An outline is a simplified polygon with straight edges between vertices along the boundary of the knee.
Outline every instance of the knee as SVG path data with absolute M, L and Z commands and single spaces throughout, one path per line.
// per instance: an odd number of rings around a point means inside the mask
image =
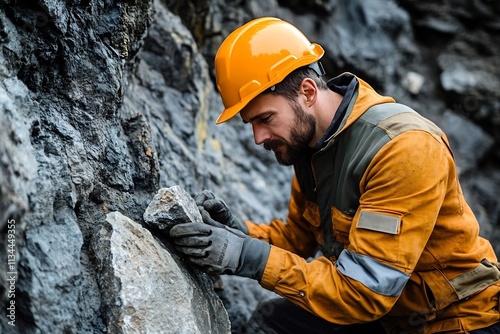
M 265 334 L 276 333 L 273 329 L 273 316 L 282 301 L 281 299 L 272 299 L 260 302 L 253 312 L 246 325 L 238 331 L 238 334 Z
M 266 319 L 267 319 L 271 318 L 276 311 L 276 309 L 279 305 L 278 304 L 283 300 L 279 299 L 270 299 L 272 300 L 268 300 L 260 302 L 253 313 L 252 318 L 254 314 Z

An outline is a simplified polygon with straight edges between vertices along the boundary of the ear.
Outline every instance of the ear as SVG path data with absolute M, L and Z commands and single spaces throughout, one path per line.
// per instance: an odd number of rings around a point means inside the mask
M 300 88 L 300 94 L 304 96 L 307 107 L 311 107 L 316 101 L 318 94 L 318 88 L 314 80 L 310 78 L 304 78 L 302 82 Z

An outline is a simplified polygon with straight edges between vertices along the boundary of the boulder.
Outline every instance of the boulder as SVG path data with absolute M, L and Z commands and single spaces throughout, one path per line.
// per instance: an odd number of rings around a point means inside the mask
M 110 212 L 90 242 L 96 261 L 97 279 L 103 302 L 102 306 L 108 333 L 176 333 L 183 334 L 230 333 L 230 326 L 227 313 L 221 301 L 215 293 L 210 278 L 201 272 L 188 266 L 177 257 L 173 255 L 144 227 L 118 212 Z

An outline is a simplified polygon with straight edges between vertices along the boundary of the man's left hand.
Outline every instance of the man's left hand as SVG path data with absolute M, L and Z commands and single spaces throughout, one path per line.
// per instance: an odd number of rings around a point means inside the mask
M 205 223 L 212 225 L 218 225 L 212 222 L 216 222 L 239 230 L 248 235 L 248 229 L 245 223 L 234 215 L 223 200 L 212 192 L 208 190 L 204 190 L 194 198 Z

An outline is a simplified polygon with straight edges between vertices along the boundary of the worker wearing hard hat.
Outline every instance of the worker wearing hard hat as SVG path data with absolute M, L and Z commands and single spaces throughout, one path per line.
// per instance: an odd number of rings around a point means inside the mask
M 276 219 L 267 224 L 244 222 L 233 215 L 222 200 L 207 190 L 195 197 L 205 222 L 177 225 L 169 232 L 178 250 L 194 263 L 210 274 L 231 274 L 255 278 L 265 288 L 275 292 L 285 298 L 268 301 L 257 309 L 248 324 L 247 333 L 351 333 L 500 333 L 500 315 L 499 311 L 500 273 L 491 243 L 479 236 L 479 225 L 461 190 L 451 149 L 445 134 L 434 124 L 407 106 L 396 103 L 393 98 L 379 95 L 369 84 L 352 74 L 345 73 L 326 82 L 321 77 L 324 73 L 319 61 L 324 53 L 322 46 L 311 42 L 293 25 L 275 18 L 260 18 L 251 21 L 231 33 L 219 48 L 215 62 L 217 85 L 225 108 L 216 123 L 224 122 L 239 114 L 243 122 L 252 126 L 255 142 L 274 152 L 279 163 L 294 167 L 288 216 L 285 221 Z M 314 257 L 319 248 L 322 255 Z

